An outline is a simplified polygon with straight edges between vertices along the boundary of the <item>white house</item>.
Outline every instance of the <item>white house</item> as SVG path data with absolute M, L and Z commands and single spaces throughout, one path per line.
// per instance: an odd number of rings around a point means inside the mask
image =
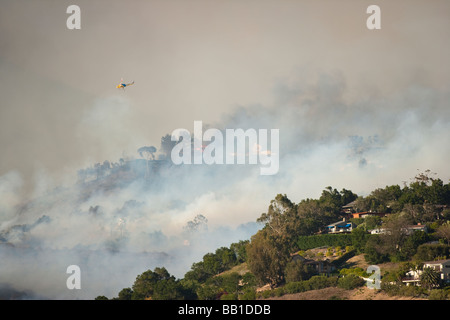
M 450 281 L 450 258 L 445 260 L 441 260 L 424 262 L 423 268 L 431 268 L 440 274 L 441 281 L 445 283 Z M 422 270 L 412 270 L 407 272 L 405 278 L 401 281 L 407 285 L 420 285 L 420 277 L 422 273 Z
M 406 235 L 410 235 L 415 231 L 420 231 L 427 232 L 427 228 L 426 225 L 421 225 L 420 223 L 416 225 L 409 225 L 402 229 Z M 390 234 L 390 230 L 385 228 L 379 228 L 370 230 L 368 231 L 372 234 Z

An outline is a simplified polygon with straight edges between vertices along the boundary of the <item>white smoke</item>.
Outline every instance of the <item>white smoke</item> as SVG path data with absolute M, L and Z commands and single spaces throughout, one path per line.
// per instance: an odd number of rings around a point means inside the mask
M 273 105 L 241 106 L 223 116 L 222 121 L 210 125 L 223 130 L 229 128 L 280 129 L 280 171 L 275 176 L 260 176 L 258 165 L 217 165 L 152 167 L 150 178 L 146 178 L 139 159 L 127 163 L 133 165 L 125 173 L 112 166 L 103 177 L 95 174 L 83 183 L 74 183 L 56 187 L 43 171 L 36 176 L 37 182 L 33 198 L 26 201 L 20 197 L 23 180 L 16 171 L 0 177 L 0 254 L 2 261 L 0 272 L 0 285 L 23 293 L 24 298 L 43 297 L 55 299 L 91 299 L 98 295 L 115 296 L 122 288 L 131 286 L 138 274 L 162 265 L 180 279 L 194 262 L 200 261 L 203 255 L 218 248 L 250 237 L 258 228 L 255 221 L 278 193 L 287 194 L 292 201 L 319 197 L 323 188 L 330 185 L 338 189 L 346 188 L 363 195 L 378 187 L 401 183 L 414 175 L 417 169 L 436 171 L 442 180 L 449 179 L 448 162 L 450 151 L 447 141 L 450 135 L 448 99 L 450 93 L 421 87 L 408 88 L 392 96 L 376 97 L 365 96 L 348 98 L 344 77 L 337 75 L 322 75 L 314 86 L 298 80 L 278 85 L 275 91 Z M 127 126 L 131 125 L 130 109 L 125 100 L 106 99 L 95 106 L 80 123 L 81 133 L 89 144 L 113 152 L 115 144 L 122 146 L 136 144 L 134 150 L 138 149 L 141 138 L 127 135 Z M 82 273 L 82 290 L 68 290 L 65 284 L 67 277 L 65 270 L 71 264 L 79 265 Z M 186 232 L 185 225 L 200 214 L 208 219 L 208 228 L 194 234 Z M 113 110 L 116 114 L 103 115 Z M 118 147 L 118 158 L 122 150 Z

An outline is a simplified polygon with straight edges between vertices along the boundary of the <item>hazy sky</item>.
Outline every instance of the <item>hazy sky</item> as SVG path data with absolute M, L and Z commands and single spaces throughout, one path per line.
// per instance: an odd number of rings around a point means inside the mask
M 320 74 L 339 74 L 345 86 L 343 96 L 347 99 L 380 97 L 387 98 L 412 85 L 442 90 L 448 89 L 450 81 L 450 42 L 450 3 L 446 1 L 280 1 L 248 0 L 202 1 L 13 1 L 1 0 L 0 25 L 0 147 L 3 151 L 0 164 L 0 175 L 16 169 L 29 177 L 38 170 L 60 173 L 107 159 L 116 160 L 124 155 L 137 156 L 135 150 L 143 145 L 159 145 L 159 137 L 179 127 L 192 128 L 194 120 L 216 123 L 239 106 L 260 105 L 277 108 L 277 88 L 287 83 L 294 87 L 300 78 L 302 85 L 314 84 Z M 74 2 L 81 7 L 81 30 L 67 30 L 66 25 L 66 7 Z M 367 7 L 376 2 L 381 8 L 381 30 L 366 29 Z M 123 93 L 114 87 L 123 78 L 137 83 Z
M 0 245 L 9 267 L 1 269 L 0 284 L 7 280 L 21 290 L 29 289 L 49 297 L 67 297 L 65 266 L 73 262 L 72 251 L 84 246 L 101 250 L 129 201 L 143 202 L 143 206 L 129 212 L 126 231 L 130 234 L 127 248 L 133 252 L 141 250 L 165 251 L 179 258 L 179 251 L 186 256 L 172 263 L 179 277 L 205 253 L 249 233 L 250 228 L 235 232 L 231 229 L 257 219 L 277 193 L 286 193 L 294 203 L 308 197 L 318 198 L 327 185 L 364 195 L 377 187 L 409 181 L 419 171 L 430 169 L 447 183 L 450 176 L 449 164 L 450 154 L 450 5 L 450 1 L 280 0 L 49 1 L 0 0 L 0 230 L 19 251 Z M 145 145 L 160 146 L 160 137 L 178 128 L 192 129 L 195 120 L 220 129 L 255 128 L 280 129 L 280 170 L 276 176 L 262 177 L 243 168 L 229 167 L 212 168 L 204 174 L 169 177 L 163 182 L 168 189 L 149 194 L 134 184 L 114 195 L 92 191 L 91 198 L 79 197 L 85 190 L 76 188 L 64 190 L 54 196 L 46 191 L 54 185 L 76 179 L 77 170 L 107 160 L 116 162 L 123 157 L 139 157 L 136 150 Z M 91 261 L 82 255 L 81 260 L 99 283 L 83 292 L 85 298 L 101 294 L 113 295 L 126 286 L 130 286 L 138 273 L 149 268 L 148 262 L 120 256 L 112 257 L 95 253 Z M 181 228 L 199 212 L 207 216 L 210 235 L 189 251 L 182 240 Z M 81 30 L 68 30 L 66 9 L 72 3 L 81 7 Z M 372 3 L 381 7 L 381 30 L 368 30 L 366 9 Z M 39 198 L 22 209 L 23 198 L 18 195 L 26 189 Z M 115 87 L 122 78 L 136 83 L 124 91 Z M 90 208 L 99 205 L 104 215 L 96 220 L 90 216 Z M 46 248 L 50 251 L 35 261 L 34 248 Z M 116 280 L 114 284 L 101 281 L 109 271 Z M 49 269 L 47 260 L 61 259 Z M 31 226 L 27 232 L 12 226 Z M 98 264 L 110 269 L 106 273 Z

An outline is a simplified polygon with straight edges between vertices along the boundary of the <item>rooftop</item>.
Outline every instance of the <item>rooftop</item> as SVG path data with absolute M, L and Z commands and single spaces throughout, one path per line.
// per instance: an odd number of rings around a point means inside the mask
M 430 261 L 422 262 L 425 264 L 439 264 L 450 263 L 450 259 L 445 259 L 443 260 Z
M 351 202 L 342 207 L 343 208 L 351 208 L 356 205 L 356 200 L 355 200 Z

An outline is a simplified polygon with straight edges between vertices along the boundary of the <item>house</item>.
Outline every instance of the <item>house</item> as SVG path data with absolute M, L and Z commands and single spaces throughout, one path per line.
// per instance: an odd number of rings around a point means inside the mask
M 375 228 L 377 229 L 367 230 L 371 233 L 369 234 L 385 234 L 389 232 L 384 228 Z
M 345 213 L 349 214 L 353 212 L 354 212 L 354 211 L 356 207 L 356 200 L 353 201 L 342 207 L 342 211 Z
M 353 227 L 354 226 L 352 222 L 346 221 L 345 217 L 342 221 L 340 221 L 330 224 L 326 226 L 326 230 L 330 233 L 334 234 L 337 233 L 349 233 L 352 231 Z
M 445 259 L 447 260 L 429 261 L 423 263 L 423 268 L 431 268 L 440 274 L 440 278 L 442 282 L 446 283 L 450 283 L 450 259 Z M 406 277 L 401 281 L 407 285 L 420 285 L 420 277 L 422 273 L 422 270 L 412 270 L 406 273 Z
M 409 225 L 403 228 L 403 230 L 406 235 L 411 235 L 413 232 L 418 231 L 428 232 L 426 225 L 423 225 L 419 223 L 416 225 Z M 372 234 L 390 234 L 390 230 L 385 228 L 379 228 L 370 230 L 368 231 Z
M 419 223 L 416 225 L 410 225 L 406 227 L 406 233 L 407 235 L 411 235 L 412 233 L 416 231 L 420 231 L 427 232 L 428 230 L 426 225 L 421 225 L 423 224 Z
M 331 263 L 328 259 L 321 261 L 313 260 L 304 258 L 303 256 L 296 254 L 295 253 L 292 257 L 293 261 L 298 260 L 302 261 L 305 265 L 310 266 L 316 273 L 321 274 L 329 274 L 336 270 L 336 269 L 335 265 Z
M 363 212 L 351 213 L 349 214 L 353 217 L 351 218 L 365 218 L 369 216 L 377 216 L 384 217 L 388 214 L 384 213 L 382 213 L 366 211 L 367 212 Z

